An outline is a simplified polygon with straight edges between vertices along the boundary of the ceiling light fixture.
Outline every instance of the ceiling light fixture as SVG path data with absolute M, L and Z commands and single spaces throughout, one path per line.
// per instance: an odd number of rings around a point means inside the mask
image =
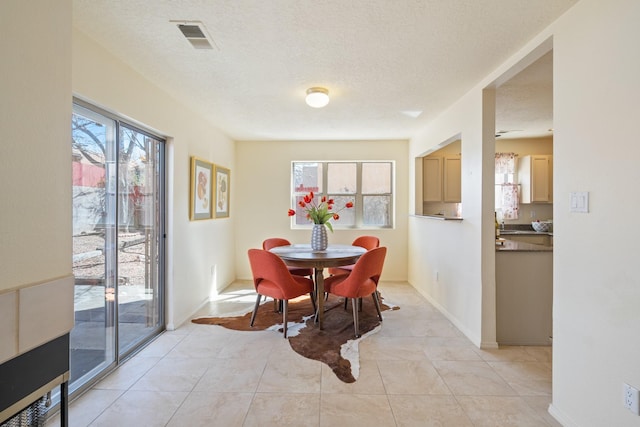
M 320 87 L 313 87 L 306 90 L 307 94 L 305 100 L 307 104 L 311 107 L 316 108 L 321 108 L 325 106 L 329 103 L 329 99 L 328 90 L 324 88 Z

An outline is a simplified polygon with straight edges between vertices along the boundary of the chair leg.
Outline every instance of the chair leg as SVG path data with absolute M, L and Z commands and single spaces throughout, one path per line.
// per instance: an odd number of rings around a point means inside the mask
M 372 296 L 377 313 L 380 320 L 380 321 L 384 320 L 382 318 L 377 290 L 372 293 Z
M 355 337 L 358 338 L 360 337 L 359 329 L 358 308 L 357 298 L 354 298 L 352 301 L 353 317 L 354 321 Z
M 287 320 L 288 304 L 288 300 L 281 300 L 283 309 L 282 308 L 283 316 L 283 332 L 284 338 L 287 338 Z
M 252 327 L 254 323 L 255 317 L 257 313 L 258 307 L 259 307 L 262 296 L 263 295 L 258 294 L 257 297 L 253 312 L 251 317 L 250 326 Z
M 311 301 L 313 306 L 314 312 L 314 314 L 317 310 L 316 302 L 315 298 L 315 294 L 316 293 L 312 292 L 310 294 Z
M 363 307 L 362 298 L 360 297 L 361 298 L 357 298 L 357 305 L 359 309 L 359 311 L 362 311 Z M 344 309 L 346 310 L 348 306 L 348 298 L 345 298 L 345 300 Z M 356 300 L 355 298 L 354 301 Z

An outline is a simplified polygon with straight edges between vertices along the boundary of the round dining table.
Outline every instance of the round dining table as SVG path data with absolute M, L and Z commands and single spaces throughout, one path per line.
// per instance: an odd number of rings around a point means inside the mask
M 366 249 L 358 246 L 334 244 L 328 246 L 326 250 L 320 251 L 313 251 L 310 244 L 291 244 L 293 245 L 280 246 L 270 249 L 271 252 L 279 256 L 287 265 L 295 267 L 314 268 L 315 288 L 318 314 L 316 319 L 321 330 L 323 327 L 324 305 L 324 278 L 323 273 L 325 268 L 342 266 L 355 264 L 362 254 L 366 253 Z

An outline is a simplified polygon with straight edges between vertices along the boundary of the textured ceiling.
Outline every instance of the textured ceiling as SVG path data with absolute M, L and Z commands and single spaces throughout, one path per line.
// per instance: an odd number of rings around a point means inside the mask
M 155 84 L 203 115 L 232 138 L 238 140 L 403 139 L 408 139 L 579 0 L 73 0 L 74 25 Z M 536 73 L 525 71 L 498 89 L 497 130 L 521 130 L 508 137 L 544 134 L 551 126 L 551 61 L 541 60 Z M 172 21 L 201 21 L 213 40 L 215 49 L 195 50 Z M 313 85 L 329 88 L 331 101 L 324 109 L 312 109 L 304 103 L 305 90 Z M 423 112 L 416 119 L 406 112 Z M 542 86 L 548 93 L 541 102 Z
M 544 55 L 496 89 L 496 133 L 506 138 L 522 138 L 552 135 L 553 121 L 553 51 Z

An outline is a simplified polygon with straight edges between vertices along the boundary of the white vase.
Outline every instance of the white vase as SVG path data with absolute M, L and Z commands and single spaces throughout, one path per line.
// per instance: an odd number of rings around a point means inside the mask
M 323 224 L 314 224 L 313 226 L 311 240 L 311 246 L 313 251 L 323 251 L 327 249 L 328 243 L 328 239 L 326 226 Z

